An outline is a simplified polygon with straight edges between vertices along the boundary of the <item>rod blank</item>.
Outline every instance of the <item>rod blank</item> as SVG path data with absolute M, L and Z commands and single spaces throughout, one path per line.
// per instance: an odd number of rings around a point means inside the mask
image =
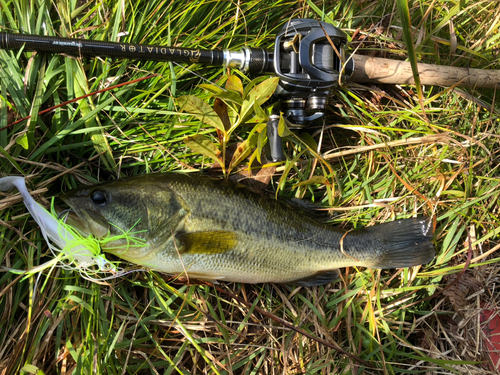
M 76 56 L 98 56 L 158 61 L 173 61 L 211 65 L 222 66 L 224 58 L 223 51 L 217 50 L 209 50 L 191 49 L 172 47 L 157 45 L 149 45 L 109 42 L 72 38 L 65 38 L 34 35 L 26 34 L 0 33 L 0 49 L 7 49 L 18 50 L 22 48 L 29 51 L 34 51 L 48 53 L 61 53 Z

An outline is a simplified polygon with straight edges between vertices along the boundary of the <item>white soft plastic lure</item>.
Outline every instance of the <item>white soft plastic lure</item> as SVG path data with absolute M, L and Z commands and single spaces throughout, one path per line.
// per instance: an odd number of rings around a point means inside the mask
M 36 268 L 41 269 L 49 267 L 56 261 L 60 267 L 80 271 L 81 275 L 86 278 L 94 281 L 99 280 L 103 280 L 120 276 L 123 271 L 107 260 L 105 256 L 101 252 L 100 246 L 98 241 L 92 238 L 83 238 L 77 231 L 73 230 L 67 225 L 60 220 L 52 213 L 48 211 L 35 201 L 28 191 L 26 185 L 24 177 L 12 176 L 0 178 L 0 191 L 7 191 L 16 187 L 23 198 L 25 205 L 34 219 L 40 227 L 42 234 L 48 245 L 56 259 Z M 106 277 L 96 277 L 97 272 L 110 272 L 114 276 Z

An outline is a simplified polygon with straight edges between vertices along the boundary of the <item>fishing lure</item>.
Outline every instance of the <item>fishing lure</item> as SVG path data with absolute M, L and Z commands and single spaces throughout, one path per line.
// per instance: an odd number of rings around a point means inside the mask
M 91 235 L 85 237 L 65 222 L 65 217 L 58 218 L 54 208 L 53 199 L 50 212 L 34 200 L 27 189 L 24 177 L 14 176 L 0 177 L 0 191 L 6 191 L 17 188 L 21 195 L 25 205 L 33 218 L 40 227 L 43 236 L 55 258 L 29 271 L 16 271 L 31 274 L 40 272 L 44 269 L 55 266 L 70 270 L 76 270 L 86 279 L 93 281 L 102 281 L 122 276 L 128 272 L 109 261 L 101 251 L 101 245 L 122 236 L 105 237 L 100 240 Z M 143 245 L 140 239 L 130 236 L 130 233 L 123 232 L 123 236 L 128 239 L 129 246 Z M 101 273 L 111 273 L 112 276 L 102 277 Z

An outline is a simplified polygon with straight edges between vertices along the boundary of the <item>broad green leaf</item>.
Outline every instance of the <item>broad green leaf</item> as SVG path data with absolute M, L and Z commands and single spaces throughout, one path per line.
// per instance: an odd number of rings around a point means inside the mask
M 305 132 L 301 134 L 300 133 L 300 137 L 303 142 L 312 150 L 316 152 L 318 149 L 318 145 L 314 138 L 309 133 Z
M 254 159 L 257 158 L 258 162 L 262 165 L 261 159 L 262 149 L 266 142 L 267 130 L 267 123 L 265 122 L 261 122 L 256 125 L 252 130 L 249 136 L 249 138 L 254 136 L 255 134 L 255 146 L 257 147 L 255 152 L 250 161 L 249 165 L 251 165 Z
M 234 106 L 228 105 L 228 116 L 232 125 L 237 123 L 239 118 L 239 114 L 241 106 Z M 238 108 L 233 108 L 236 107 Z
M 189 148 L 194 151 L 217 162 L 219 162 L 222 166 L 222 160 L 218 156 L 220 152 L 216 144 L 209 138 L 203 135 L 197 135 L 186 138 L 184 141 Z
M 283 116 L 280 116 L 280 118 L 278 126 L 278 133 L 280 137 L 285 137 L 293 134 L 288 128 L 284 119 Z
M 267 135 L 267 130 L 265 130 L 260 132 L 258 137 L 257 144 L 257 159 L 260 164 L 262 164 L 261 157 L 263 148 L 266 143 Z
M 212 94 L 214 98 L 219 98 L 228 104 L 233 103 L 240 105 L 242 104 L 242 94 L 238 91 L 233 89 L 226 86 L 226 90 L 214 85 L 208 84 L 200 84 L 199 87 L 203 88 Z
M 228 90 L 238 92 L 242 98 L 244 92 L 243 85 L 240 79 L 235 75 L 230 75 L 227 81 L 226 80 L 225 88 Z
M 238 92 L 232 90 L 228 90 L 226 91 L 222 91 L 219 93 L 214 95 L 214 97 L 221 99 L 229 105 L 232 103 L 238 104 L 236 105 L 241 106 L 243 102 L 243 100 Z
M 255 113 L 258 118 L 263 121 L 267 121 L 268 117 L 268 116 L 266 113 L 259 104 L 255 102 L 253 106 Z
M 212 126 L 217 129 L 223 132 L 225 131 L 224 126 L 221 120 L 215 111 L 206 102 L 201 99 L 194 96 L 189 95 L 185 95 L 178 98 L 177 100 L 181 110 L 189 114 L 194 116 L 201 121 L 206 124 Z
M 245 158 L 249 156 L 252 151 L 255 147 L 258 139 L 259 133 L 253 132 L 244 142 L 240 143 L 234 153 L 229 166 L 228 171 L 232 170 L 235 167 L 241 163 Z
M 24 134 L 16 139 L 16 143 L 22 146 L 25 150 L 29 149 L 29 144 L 28 137 L 27 133 L 24 133 Z
M 249 175 L 251 172 L 251 166 L 254 165 L 254 162 L 256 158 L 259 164 L 261 164 L 260 157 L 259 150 L 256 148 L 252 154 L 249 159 L 248 168 Z
M 210 84 L 201 84 L 197 86 L 200 87 L 204 89 L 213 94 L 220 94 L 218 93 L 224 92 L 224 90 L 217 86 Z
M 279 81 L 279 77 L 273 77 L 267 79 L 263 82 L 257 85 L 250 90 L 247 95 L 245 99 L 250 101 L 254 101 L 260 105 L 266 102 L 272 95 L 275 91 L 277 87 Z
M 265 128 L 266 130 L 267 122 L 260 122 L 252 129 L 251 134 L 254 132 L 261 133 L 263 133 L 262 132 Z
M 240 112 L 238 121 L 234 124 L 232 129 L 231 130 L 231 131 L 246 120 L 252 114 L 251 110 L 253 106 L 254 102 L 252 101 L 244 100 L 242 104 Z
M 257 85 L 262 82 L 266 80 L 266 77 L 264 76 L 259 76 L 251 81 L 248 85 L 246 85 L 244 89 L 243 98 L 247 98 L 249 96 L 249 92 Z
M 227 132 L 231 127 L 231 122 L 228 113 L 228 107 L 226 103 L 222 100 L 218 98 L 217 97 L 214 103 L 214 110 L 217 114 L 221 120 L 224 126 L 224 128 Z

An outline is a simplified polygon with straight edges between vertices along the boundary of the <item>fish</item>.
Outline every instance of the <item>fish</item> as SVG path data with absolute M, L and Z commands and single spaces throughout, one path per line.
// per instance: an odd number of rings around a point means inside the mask
M 426 217 L 416 217 L 388 222 L 350 231 L 317 221 L 290 205 L 231 183 L 186 173 L 169 172 L 148 174 L 116 180 L 102 184 L 69 191 L 60 197 L 72 210 L 67 221 L 82 233 L 91 234 L 99 238 L 109 235 L 110 239 L 101 249 L 125 260 L 163 273 L 210 281 L 223 281 L 247 283 L 279 283 L 306 286 L 322 285 L 339 278 L 339 268 L 355 266 L 379 269 L 394 269 L 426 264 L 435 258 L 431 220 Z M 139 239 L 132 247 L 122 233 L 127 233 Z

